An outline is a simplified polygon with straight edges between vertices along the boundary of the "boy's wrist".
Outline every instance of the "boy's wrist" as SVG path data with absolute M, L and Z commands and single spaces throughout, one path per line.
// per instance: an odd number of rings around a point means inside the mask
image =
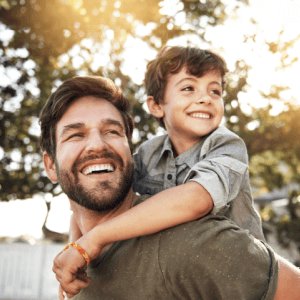
M 88 232 L 78 240 L 78 243 L 85 249 L 89 256 L 92 260 L 94 259 L 101 254 L 103 248 L 106 244 L 104 240 L 102 239 L 102 235 L 100 232 L 101 229 L 99 227 L 101 226 L 96 226 L 97 230 L 93 229 L 92 230 Z

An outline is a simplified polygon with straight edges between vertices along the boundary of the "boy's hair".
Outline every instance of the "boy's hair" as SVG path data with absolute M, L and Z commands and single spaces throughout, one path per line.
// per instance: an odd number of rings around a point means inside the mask
M 104 99 L 108 101 L 116 107 L 120 113 L 123 119 L 125 125 L 126 135 L 130 143 L 133 129 L 133 120 L 129 113 L 129 101 L 123 96 L 122 92 L 110 79 L 98 76 L 82 76 L 69 79 L 65 81 L 59 86 L 55 92 L 50 95 L 40 114 L 39 123 L 40 121 L 41 130 L 40 145 L 42 150 L 47 152 L 53 160 L 56 156 L 56 140 L 55 136 L 56 126 L 58 122 L 73 102 L 76 99 L 87 96 L 92 96 Z
M 156 58 L 148 63 L 144 81 L 147 95 L 153 97 L 155 102 L 158 104 L 163 102 L 165 90 L 167 84 L 168 76 L 180 72 L 183 67 L 186 67 L 187 73 L 197 77 L 201 77 L 210 71 L 215 71 L 219 72 L 222 79 L 222 84 L 224 87 L 224 77 L 227 71 L 226 63 L 222 57 L 210 51 L 192 47 L 181 47 L 177 46 L 171 47 L 166 46 L 161 50 Z

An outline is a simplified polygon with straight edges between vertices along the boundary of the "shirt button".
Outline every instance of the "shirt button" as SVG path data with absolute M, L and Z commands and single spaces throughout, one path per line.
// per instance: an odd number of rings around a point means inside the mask
M 170 174 L 168 174 L 167 177 L 168 180 L 171 180 L 172 179 L 172 175 Z

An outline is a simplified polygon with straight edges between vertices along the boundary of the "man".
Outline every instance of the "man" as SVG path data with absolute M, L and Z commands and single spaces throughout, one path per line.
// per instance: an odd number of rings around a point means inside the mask
M 148 236 L 115 243 L 90 265 L 88 270 L 91 282 L 73 278 L 65 278 L 63 273 L 54 265 L 54 270 L 63 290 L 70 295 L 76 294 L 80 288 L 86 287 L 74 298 L 79 299 L 220 299 L 298 299 L 300 292 L 300 271 L 279 257 L 269 247 L 252 237 L 225 218 L 211 215 L 199 220 L 182 225 Z M 73 213 L 82 235 L 101 223 L 106 224 L 116 216 L 124 212 L 141 200 L 131 190 L 133 166 L 129 143 L 133 128 L 131 119 L 128 113 L 128 103 L 120 91 L 110 80 L 99 77 L 78 77 L 66 81 L 51 95 L 40 116 L 41 130 L 41 144 L 45 168 L 49 177 L 52 182 L 59 182 L 64 192 L 68 195 Z M 94 249 L 84 249 L 91 253 Z M 81 248 L 81 253 L 86 254 Z

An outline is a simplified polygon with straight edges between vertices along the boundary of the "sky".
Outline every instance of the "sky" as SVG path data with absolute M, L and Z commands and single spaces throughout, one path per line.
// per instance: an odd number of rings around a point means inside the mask
M 210 41 L 211 45 L 203 44 L 196 36 L 188 38 L 193 44 L 211 48 L 221 54 L 227 62 L 229 69 L 233 70 L 235 62 L 239 60 L 245 60 L 251 66 L 247 79 L 250 88 L 244 93 L 240 93 L 239 98 L 240 104 L 244 110 L 251 113 L 251 106 L 261 107 L 267 104 L 258 91 L 269 93 L 274 85 L 288 86 L 288 90 L 281 94 L 281 100 L 294 101 L 300 105 L 300 87 L 299 80 L 300 60 L 296 61 L 293 65 L 279 70 L 280 56 L 277 54 L 271 54 L 266 46 L 266 42 L 283 41 L 288 41 L 300 36 L 300 0 L 250 0 L 250 7 L 242 7 L 226 21 L 224 25 L 215 27 L 206 31 L 206 39 Z M 37 239 L 42 237 L 41 227 L 45 219 L 46 213 L 46 206 L 44 200 L 39 195 L 32 199 L 6 202 L 0 202 L 0 236 L 10 236 L 14 237 L 25 235 Z M 148 49 L 143 41 L 131 38 L 127 41 L 125 55 L 126 59 L 122 69 L 137 83 L 141 85 L 147 59 L 152 59 L 156 53 Z M 53 199 L 47 195 L 49 201 L 52 199 L 52 206 L 47 225 L 49 229 L 60 232 L 67 232 L 70 214 L 68 200 L 62 195 Z M 299 58 L 300 48 L 300 37 L 298 41 L 290 48 L 286 50 L 289 55 Z M 174 0 L 164 0 L 165 6 L 165 13 L 171 13 L 175 9 Z M 274 101 L 272 114 L 276 114 L 284 108 L 284 101 Z M 244 42 L 244 34 L 256 34 L 255 41 Z M 73 63 L 80 65 L 80 61 L 76 60 L 76 48 L 72 49 L 74 57 Z M 175 39 L 168 44 L 182 44 L 184 37 L 180 40 Z M 229 10 L 231 0 L 224 0 Z M 184 22 L 179 17 L 178 22 Z M 250 22 L 251 18 L 256 23 Z M 62 57 L 62 65 L 65 57 Z M 144 56 L 138 55 L 142 52 Z M 109 39 L 109 31 L 107 34 Z M 27 66 L 31 68 L 35 66 Z

